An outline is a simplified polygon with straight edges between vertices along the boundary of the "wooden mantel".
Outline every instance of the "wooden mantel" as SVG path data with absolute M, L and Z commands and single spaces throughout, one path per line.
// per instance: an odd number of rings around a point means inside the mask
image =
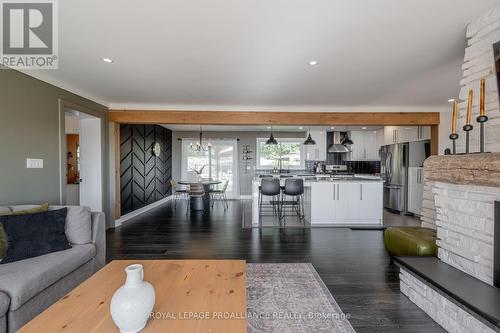
M 500 187 L 500 153 L 484 153 L 482 154 L 452 155 L 432 156 L 425 161 L 424 166 L 425 170 L 424 175 L 426 180 L 462 185 L 474 185 L 494 187 Z
M 246 111 L 190 111 L 168 110 L 155 111 L 141 110 L 109 110 L 109 120 L 116 123 L 139 124 L 175 124 L 198 125 L 303 125 L 307 126 L 340 125 L 423 125 L 434 126 L 440 123 L 440 112 L 268 112 Z

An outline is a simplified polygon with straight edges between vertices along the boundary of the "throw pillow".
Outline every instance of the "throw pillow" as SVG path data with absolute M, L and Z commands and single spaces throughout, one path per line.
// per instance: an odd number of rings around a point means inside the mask
M 1 264 L 9 263 L 71 248 L 65 234 L 65 227 L 67 208 L 63 209 L 24 215 L 12 215 L 0 216 L 0 224 L 2 224 L 8 240 L 6 255 L 0 263 Z
M 0 216 L 9 215 L 18 215 L 35 213 L 40 212 L 48 211 L 49 207 L 48 202 L 39 206 L 29 209 L 16 211 L 12 211 L 8 208 L 4 209 L 0 209 Z M 7 237 L 3 228 L 2 224 L 0 224 L 0 262 L 4 258 L 6 253 L 7 247 Z

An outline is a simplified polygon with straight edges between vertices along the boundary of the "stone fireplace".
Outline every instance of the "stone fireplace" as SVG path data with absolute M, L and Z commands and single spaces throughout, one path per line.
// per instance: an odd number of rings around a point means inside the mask
M 494 231 L 500 224 L 500 152 L 491 154 L 483 154 L 432 156 L 424 162 L 424 209 L 422 219 L 422 226 L 437 229 L 438 258 L 443 262 L 473 277 L 498 288 L 500 263 L 500 235 Z M 466 310 L 463 305 L 404 268 L 400 270 L 400 286 L 401 292 L 447 330 L 453 332 L 494 332 L 497 327 L 492 327 L 488 322 Z
M 473 276 L 493 286 L 494 276 L 494 241 L 495 201 L 500 201 L 500 153 L 493 154 L 484 154 L 433 156 L 426 161 L 424 166 L 425 188 L 425 211 L 422 220 L 424 226 L 437 229 L 438 257 L 444 262 Z

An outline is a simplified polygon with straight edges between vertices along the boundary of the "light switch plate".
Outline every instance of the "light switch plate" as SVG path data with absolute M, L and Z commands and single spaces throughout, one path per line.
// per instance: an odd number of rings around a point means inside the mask
M 43 159 L 37 159 L 27 158 L 26 163 L 26 167 L 29 168 L 39 168 L 37 169 L 43 168 Z

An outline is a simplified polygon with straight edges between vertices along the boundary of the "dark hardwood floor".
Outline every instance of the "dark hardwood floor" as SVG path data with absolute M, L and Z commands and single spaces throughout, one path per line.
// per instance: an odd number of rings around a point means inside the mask
M 383 232 L 378 230 L 353 230 L 346 228 L 298 228 L 282 229 L 276 228 L 242 229 L 242 204 L 238 201 L 231 201 L 227 213 L 220 206 L 207 214 L 195 213 L 186 217 L 184 206 L 180 205 L 176 210 L 168 203 L 128 221 L 125 225 L 107 231 L 107 260 L 120 259 L 151 259 L 155 258 L 176 259 L 244 259 L 248 262 L 311 262 L 344 312 L 351 315 L 350 321 L 357 332 L 445 332 L 432 319 L 399 292 L 398 268 L 391 264 L 383 244 Z

